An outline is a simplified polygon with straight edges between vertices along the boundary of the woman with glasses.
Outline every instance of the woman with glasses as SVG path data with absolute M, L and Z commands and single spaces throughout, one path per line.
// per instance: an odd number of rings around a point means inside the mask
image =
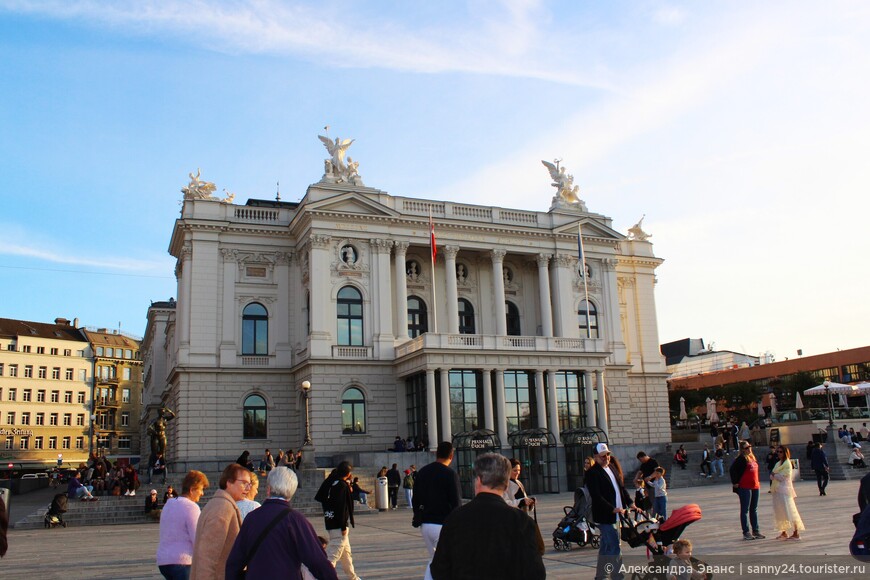
M 787 447 L 779 446 L 776 450 L 778 460 L 771 473 L 771 486 L 775 526 L 781 533 L 778 539 L 789 539 L 800 540 L 799 530 L 806 529 L 796 507 L 794 499 L 796 495 L 792 482 L 793 469 L 790 459 L 790 452 Z M 789 537 L 788 532 L 793 528 L 793 534 Z
M 252 485 L 251 471 L 237 463 L 232 463 L 223 470 L 219 482 L 219 488 L 202 510 L 198 523 L 190 573 L 191 580 L 212 580 L 224 577 L 227 558 L 242 525 L 242 517 L 236 502 L 243 499 Z
M 744 540 L 765 539 L 759 530 L 757 508 L 760 488 L 758 463 L 753 453 L 751 444 L 747 441 L 741 441 L 738 446 L 740 454 L 732 464 L 729 470 L 734 492 L 738 494 L 740 501 L 740 519 Z

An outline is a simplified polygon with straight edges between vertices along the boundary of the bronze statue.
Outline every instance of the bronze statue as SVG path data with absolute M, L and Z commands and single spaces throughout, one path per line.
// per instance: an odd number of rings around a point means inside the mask
M 175 418 L 174 412 L 167 407 L 163 406 L 158 411 L 157 417 L 148 427 L 146 433 L 150 436 L 151 454 L 152 460 L 159 455 L 163 455 L 165 460 L 166 438 L 166 425 L 168 421 Z

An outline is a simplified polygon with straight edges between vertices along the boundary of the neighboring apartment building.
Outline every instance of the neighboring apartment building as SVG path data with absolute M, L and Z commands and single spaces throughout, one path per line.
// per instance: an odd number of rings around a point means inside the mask
M 75 321 L 59 318 L 52 324 L 0 318 L 0 447 L 0 461 L 14 463 L 16 469 L 54 466 L 59 456 L 67 464 L 75 465 L 87 459 L 90 419 L 92 376 L 92 361 L 89 343 Z
M 94 402 L 92 415 L 94 420 L 93 449 L 95 453 L 108 456 L 113 459 L 126 459 L 134 461 L 140 456 L 140 441 L 139 422 L 142 406 L 143 364 L 140 357 L 140 345 L 138 340 L 118 332 L 102 328 L 94 330 L 87 329 L 83 331 L 92 346 L 94 371 Z
M 559 473 L 567 473 L 560 437 L 573 428 L 601 427 L 615 445 L 670 442 L 664 360 L 659 351 L 654 294 L 656 259 L 646 235 L 627 237 L 613 229 L 611 218 L 587 211 L 585 205 L 556 202 L 548 213 L 400 197 L 372 188 L 325 179 L 309 187 L 300 203 L 252 200 L 243 206 L 187 194 L 170 242 L 170 253 L 177 258 L 178 304 L 151 305 L 143 347 L 146 375 L 144 427 L 154 419 L 158 400 L 178 414 L 167 426 L 167 457 L 177 473 L 193 467 L 215 470 L 247 448 L 256 457 L 266 448 L 297 448 L 306 435 L 304 380 L 310 382 L 310 430 L 321 465 L 349 455 L 360 465 L 372 464 L 374 454 L 389 448 L 396 436 L 420 438 L 432 449 L 439 441 L 480 429 L 493 430 L 508 453 L 517 435 L 537 429 L 559 449 Z M 585 273 L 578 260 L 578 224 L 582 224 L 587 266 Z M 430 212 L 434 222 L 437 251 L 434 267 L 430 247 Z
M 174 326 L 176 303 L 171 297 L 168 301 L 153 302 L 148 309 L 146 331 L 140 346 L 143 366 L 143 396 L 141 412 L 137 420 L 139 425 L 140 445 L 143 455 L 143 461 L 147 461 L 150 454 L 150 438 L 147 432 L 148 425 L 157 416 L 157 411 L 163 403 L 163 398 L 169 372 L 174 367 L 169 355 L 175 351 L 169 342 L 174 335 Z
M 666 359 L 667 369 L 672 379 L 740 368 L 756 366 L 765 361 L 755 356 L 729 351 L 715 351 L 710 348 L 705 348 L 703 339 L 683 339 L 683 340 L 662 344 L 661 351 Z

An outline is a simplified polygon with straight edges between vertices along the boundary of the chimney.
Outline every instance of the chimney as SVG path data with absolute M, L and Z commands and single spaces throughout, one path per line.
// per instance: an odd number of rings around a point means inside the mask
M 79 318 L 75 317 L 73 321 L 73 327 L 78 328 L 79 326 Z
M 59 317 L 54 320 L 54 324 L 61 325 L 69 325 L 69 320 L 65 318 Z

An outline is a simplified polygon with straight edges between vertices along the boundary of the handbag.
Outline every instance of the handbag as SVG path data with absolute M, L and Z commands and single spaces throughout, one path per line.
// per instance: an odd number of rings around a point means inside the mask
M 291 510 L 289 506 L 281 510 L 281 511 L 264 529 L 258 537 L 247 554 L 244 560 L 243 570 L 237 575 L 237 580 L 244 580 L 246 577 L 247 567 L 262 542 L 268 534 L 275 526 L 280 521 L 287 516 Z

